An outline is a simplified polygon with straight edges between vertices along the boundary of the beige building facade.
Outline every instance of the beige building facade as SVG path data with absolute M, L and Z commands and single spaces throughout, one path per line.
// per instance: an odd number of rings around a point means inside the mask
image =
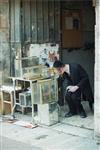
M 94 107 L 94 124 L 95 122 L 94 130 L 95 136 L 100 138 L 100 1 L 98 0 L 96 0 L 95 3 L 95 14 L 96 18 L 95 33 L 95 71 L 94 69 L 95 73 L 94 84 L 95 84 L 94 89 L 95 102 Z
M 20 55 L 25 54 L 27 48 L 23 46 L 31 43 L 34 44 L 47 44 L 48 43 L 52 45 L 59 44 L 59 50 L 60 58 L 66 62 L 66 58 L 70 60 L 72 58 L 82 64 L 86 68 L 89 73 L 90 79 L 95 82 L 93 84 L 92 82 L 94 94 L 94 133 L 95 137 L 100 138 L 100 90 L 99 92 L 100 86 L 100 0 L 69 0 L 64 1 L 57 0 L 59 1 L 40 0 L 42 1 L 34 0 L 0 0 L 0 85 L 7 81 L 7 77 L 14 75 L 14 60 L 17 52 Z M 74 17 L 79 14 L 78 18 L 74 23 L 75 28 L 80 30 L 76 32 L 73 32 L 69 35 L 73 34 L 75 36 L 70 36 L 68 37 L 76 39 L 75 44 L 73 39 L 73 45 L 70 45 L 70 40 L 67 41 L 67 45 L 65 40 L 66 36 L 63 31 L 63 15 L 66 11 L 64 10 L 70 11 L 71 8 L 71 12 L 70 14 L 74 13 Z M 66 19 L 69 19 L 70 23 L 66 20 L 66 27 L 70 29 L 72 28 L 71 19 L 72 21 L 71 15 Z M 91 47 L 94 40 L 94 46 L 93 52 Z M 82 23 L 79 19 L 83 17 Z M 85 49 L 84 47 L 85 44 Z

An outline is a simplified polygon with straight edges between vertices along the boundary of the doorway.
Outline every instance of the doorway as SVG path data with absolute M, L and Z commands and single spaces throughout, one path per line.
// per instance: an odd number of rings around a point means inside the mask
M 93 6 L 92 5 L 92 0 L 90 1 L 85 1 L 81 0 L 83 1 L 71 1 L 73 2 L 63 1 L 61 3 L 61 58 L 64 63 L 78 63 L 82 65 L 83 67 L 87 72 L 89 76 L 89 78 L 93 93 L 94 93 L 94 69 L 95 51 L 94 44 L 95 38 L 94 34 L 95 16 L 95 11 Z M 93 125 L 93 113 L 91 113 L 88 103 L 83 101 L 84 102 L 82 102 L 88 116 L 86 120 L 86 124 L 83 125 L 87 128 L 89 128 L 88 127 L 92 129 L 94 128 Z M 81 126 L 82 125 L 79 117 L 78 122 L 76 120 L 76 118 L 73 118 L 73 119 L 68 122 L 75 125 L 77 125 L 77 123 Z M 90 123 L 90 127 L 89 125 Z

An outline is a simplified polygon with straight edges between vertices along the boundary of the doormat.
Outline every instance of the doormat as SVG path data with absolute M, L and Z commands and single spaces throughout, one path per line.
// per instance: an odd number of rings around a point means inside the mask
M 32 129 L 38 127 L 38 125 L 37 124 L 33 124 L 25 121 L 17 121 L 12 124 L 17 125 L 18 125 L 23 127 Z

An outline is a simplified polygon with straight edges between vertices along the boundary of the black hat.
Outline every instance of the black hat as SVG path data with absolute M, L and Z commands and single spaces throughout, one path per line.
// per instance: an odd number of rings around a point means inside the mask
M 64 66 L 64 65 L 60 60 L 56 60 L 53 65 L 54 68 L 59 68 Z

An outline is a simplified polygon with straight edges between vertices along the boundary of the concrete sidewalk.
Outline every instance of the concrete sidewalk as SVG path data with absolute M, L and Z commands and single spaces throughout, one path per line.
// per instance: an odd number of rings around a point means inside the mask
M 87 107 L 85 105 L 85 109 L 88 117 L 84 119 L 77 115 L 70 118 L 65 118 L 64 115 L 66 109 L 62 111 L 61 112 L 60 122 L 54 125 L 50 126 L 39 125 L 38 127 L 31 129 L 19 126 L 12 123 L 9 123 L 6 118 L 4 119 L 1 118 L 0 124 L 0 128 L 1 132 L 0 131 L 1 139 L 1 150 L 47 150 L 99 150 L 100 148 L 100 142 L 94 139 L 94 129 L 93 131 L 94 125 L 94 119 L 93 115 Z M 26 120 L 31 119 L 30 118 L 24 115 L 21 116 L 17 114 L 17 116 L 19 116 L 20 120 Z
M 28 150 L 34 150 L 32 149 L 37 150 L 41 150 L 41 149 L 32 145 L 27 144 L 19 141 L 13 140 L 9 138 L 2 136 L 2 140 L 0 144 L 1 148 L 0 146 L 1 150 L 23 150 L 21 149 Z
M 100 143 L 94 139 L 94 132 L 90 123 L 90 126 L 88 126 L 88 123 L 93 122 L 93 115 L 89 114 L 89 115 L 87 118 L 83 119 L 78 116 L 74 116 L 70 118 L 66 118 L 62 117 L 61 120 L 61 122 L 51 126 L 44 126 L 42 125 L 32 129 L 27 128 L 16 125 L 15 125 L 12 123 L 8 123 L 6 120 L 4 121 L 3 122 L 1 118 L 0 126 L 1 132 L 0 131 L 1 139 L 1 150 L 25 150 L 99 150 L 100 148 Z

